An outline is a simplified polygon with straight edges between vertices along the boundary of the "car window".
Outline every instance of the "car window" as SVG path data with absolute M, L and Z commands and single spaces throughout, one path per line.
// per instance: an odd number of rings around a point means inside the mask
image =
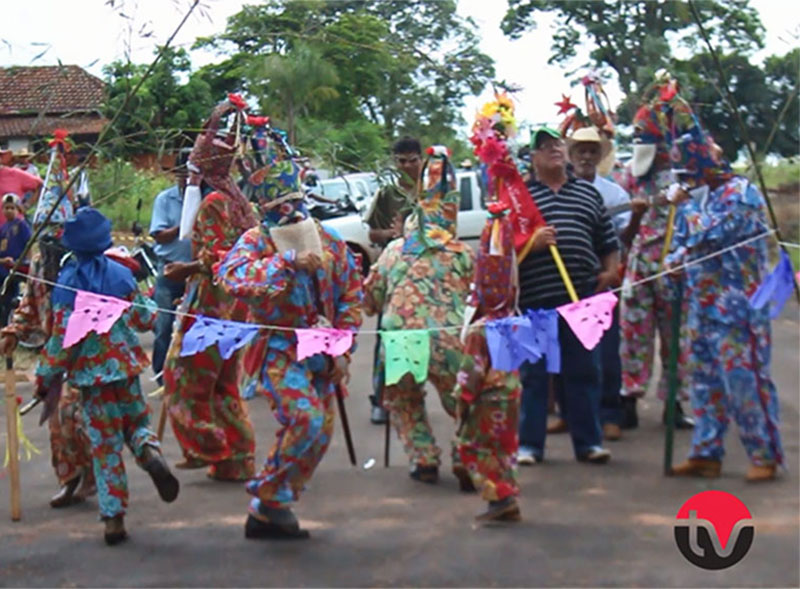
M 470 176 L 465 176 L 460 179 L 459 185 L 460 199 L 460 211 L 473 210 L 473 200 L 471 179 Z
M 321 195 L 326 198 L 338 200 L 343 199 L 348 190 L 348 188 L 344 181 L 338 180 L 327 180 L 320 182 Z

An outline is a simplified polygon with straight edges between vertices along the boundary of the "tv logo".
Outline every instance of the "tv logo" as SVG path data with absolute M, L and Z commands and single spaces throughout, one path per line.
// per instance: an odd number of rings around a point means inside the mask
M 675 540 L 680 551 L 687 560 L 699 567 L 709 570 L 718 570 L 730 567 L 742 560 L 751 547 L 754 537 L 754 528 L 750 512 L 744 504 L 734 495 L 721 491 L 712 490 L 696 494 L 683 504 L 677 515 L 677 522 L 674 529 Z

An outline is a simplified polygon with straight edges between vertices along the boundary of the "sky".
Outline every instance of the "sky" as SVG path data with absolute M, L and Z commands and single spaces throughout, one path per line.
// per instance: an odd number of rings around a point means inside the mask
M 190 4 L 189 0 L 73 0 L 25 0 L 21 2 L 4 2 L 0 38 L 0 66 L 19 65 L 77 64 L 98 76 L 102 76 L 102 66 L 129 53 L 133 62 L 146 63 L 152 60 L 155 45 L 164 43 L 175 28 Z M 548 65 L 553 19 L 548 15 L 539 18 L 537 28 L 515 41 L 508 40 L 498 27 L 507 6 L 502 0 L 458 0 L 459 13 L 473 18 L 478 26 L 482 50 L 495 60 L 497 78 L 520 86 L 524 89 L 515 95 L 519 125 L 557 122 L 555 102 L 561 99 L 561 93 L 571 94 L 574 102 L 581 104 L 582 97 L 576 88 L 571 88 L 562 66 Z M 792 49 L 800 35 L 800 9 L 792 3 L 775 0 L 750 0 L 758 10 L 766 30 L 766 47 L 754 57 L 757 61 L 770 54 L 783 54 Z M 176 37 L 174 45 L 190 48 L 195 38 L 223 32 L 228 16 L 235 14 L 245 2 L 241 0 L 201 0 L 202 10 L 192 15 Z M 468 97 L 463 113 L 467 121 L 473 120 L 476 109 L 493 97 L 488 87 L 480 97 Z M 192 51 L 192 63 L 195 68 L 222 59 L 212 52 Z M 623 96 L 613 82 L 605 87 L 614 108 Z M 576 59 L 573 68 L 587 61 L 588 49 L 584 47 Z M 142 31 L 153 33 L 145 39 L 140 36 Z

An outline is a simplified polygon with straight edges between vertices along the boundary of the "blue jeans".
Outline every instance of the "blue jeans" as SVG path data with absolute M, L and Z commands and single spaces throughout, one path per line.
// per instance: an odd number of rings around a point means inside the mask
M 622 419 L 622 399 L 621 395 L 622 375 L 620 352 L 619 304 L 614 308 L 612 325 L 603 337 L 599 344 L 602 366 L 602 391 L 600 417 L 602 424 L 611 423 L 621 425 Z
M 166 356 L 170 346 L 173 324 L 175 315 L 171 313 L 158 313 L 154 329 L 155 336 L 153 349 L 152 366 L 155 374 L 162 372 Z M 184 295 L 185 282 L 175 282 L 163 276 L 163 263 L 159 263 L 159 271 L 155 286 L 154 299 L 159 309 L 169 309 L 174 310 L 176 306 L 174 301 Z M 158 378 L 159 385 L 163 384 L 163 378 Z
M 601 395 L 601 364 L 599 346 L 590 352 L 579 342 L 563 319 L 559 317 L 559 340 L 561 349 L 562 373 L 555 376 L 555 392 L 563 417 L 568 424 L 576 457 L 582 456 L 601 445 L 602 436 L 599 416 Z M 523 388 L 519 434 L 520 446 L 530 447 L 534 454 L 540 458 L 544 456 L 548 410 L 548 374 L 544 359 L 534 364 L 527 362 L 519 369 Z

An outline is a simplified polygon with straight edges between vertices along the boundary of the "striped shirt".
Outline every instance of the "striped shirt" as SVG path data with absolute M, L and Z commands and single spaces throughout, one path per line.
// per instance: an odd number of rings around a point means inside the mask
M 547 224 L 555 227 L 557 247 L 579 297 L 591 294 L 598 274 L 602 269 L 600 258 L 618 250 L 619 246 L 613 225 L 597 189 L 585 180 L 570 177 L 556 194 L 542 182 L 534 181 L 527 187 Z M 519 266 L 520 295 L 520 306 L 524 309 L 552 308 L 571 301 L 548 247 L 544 251 L 530 253 Z

